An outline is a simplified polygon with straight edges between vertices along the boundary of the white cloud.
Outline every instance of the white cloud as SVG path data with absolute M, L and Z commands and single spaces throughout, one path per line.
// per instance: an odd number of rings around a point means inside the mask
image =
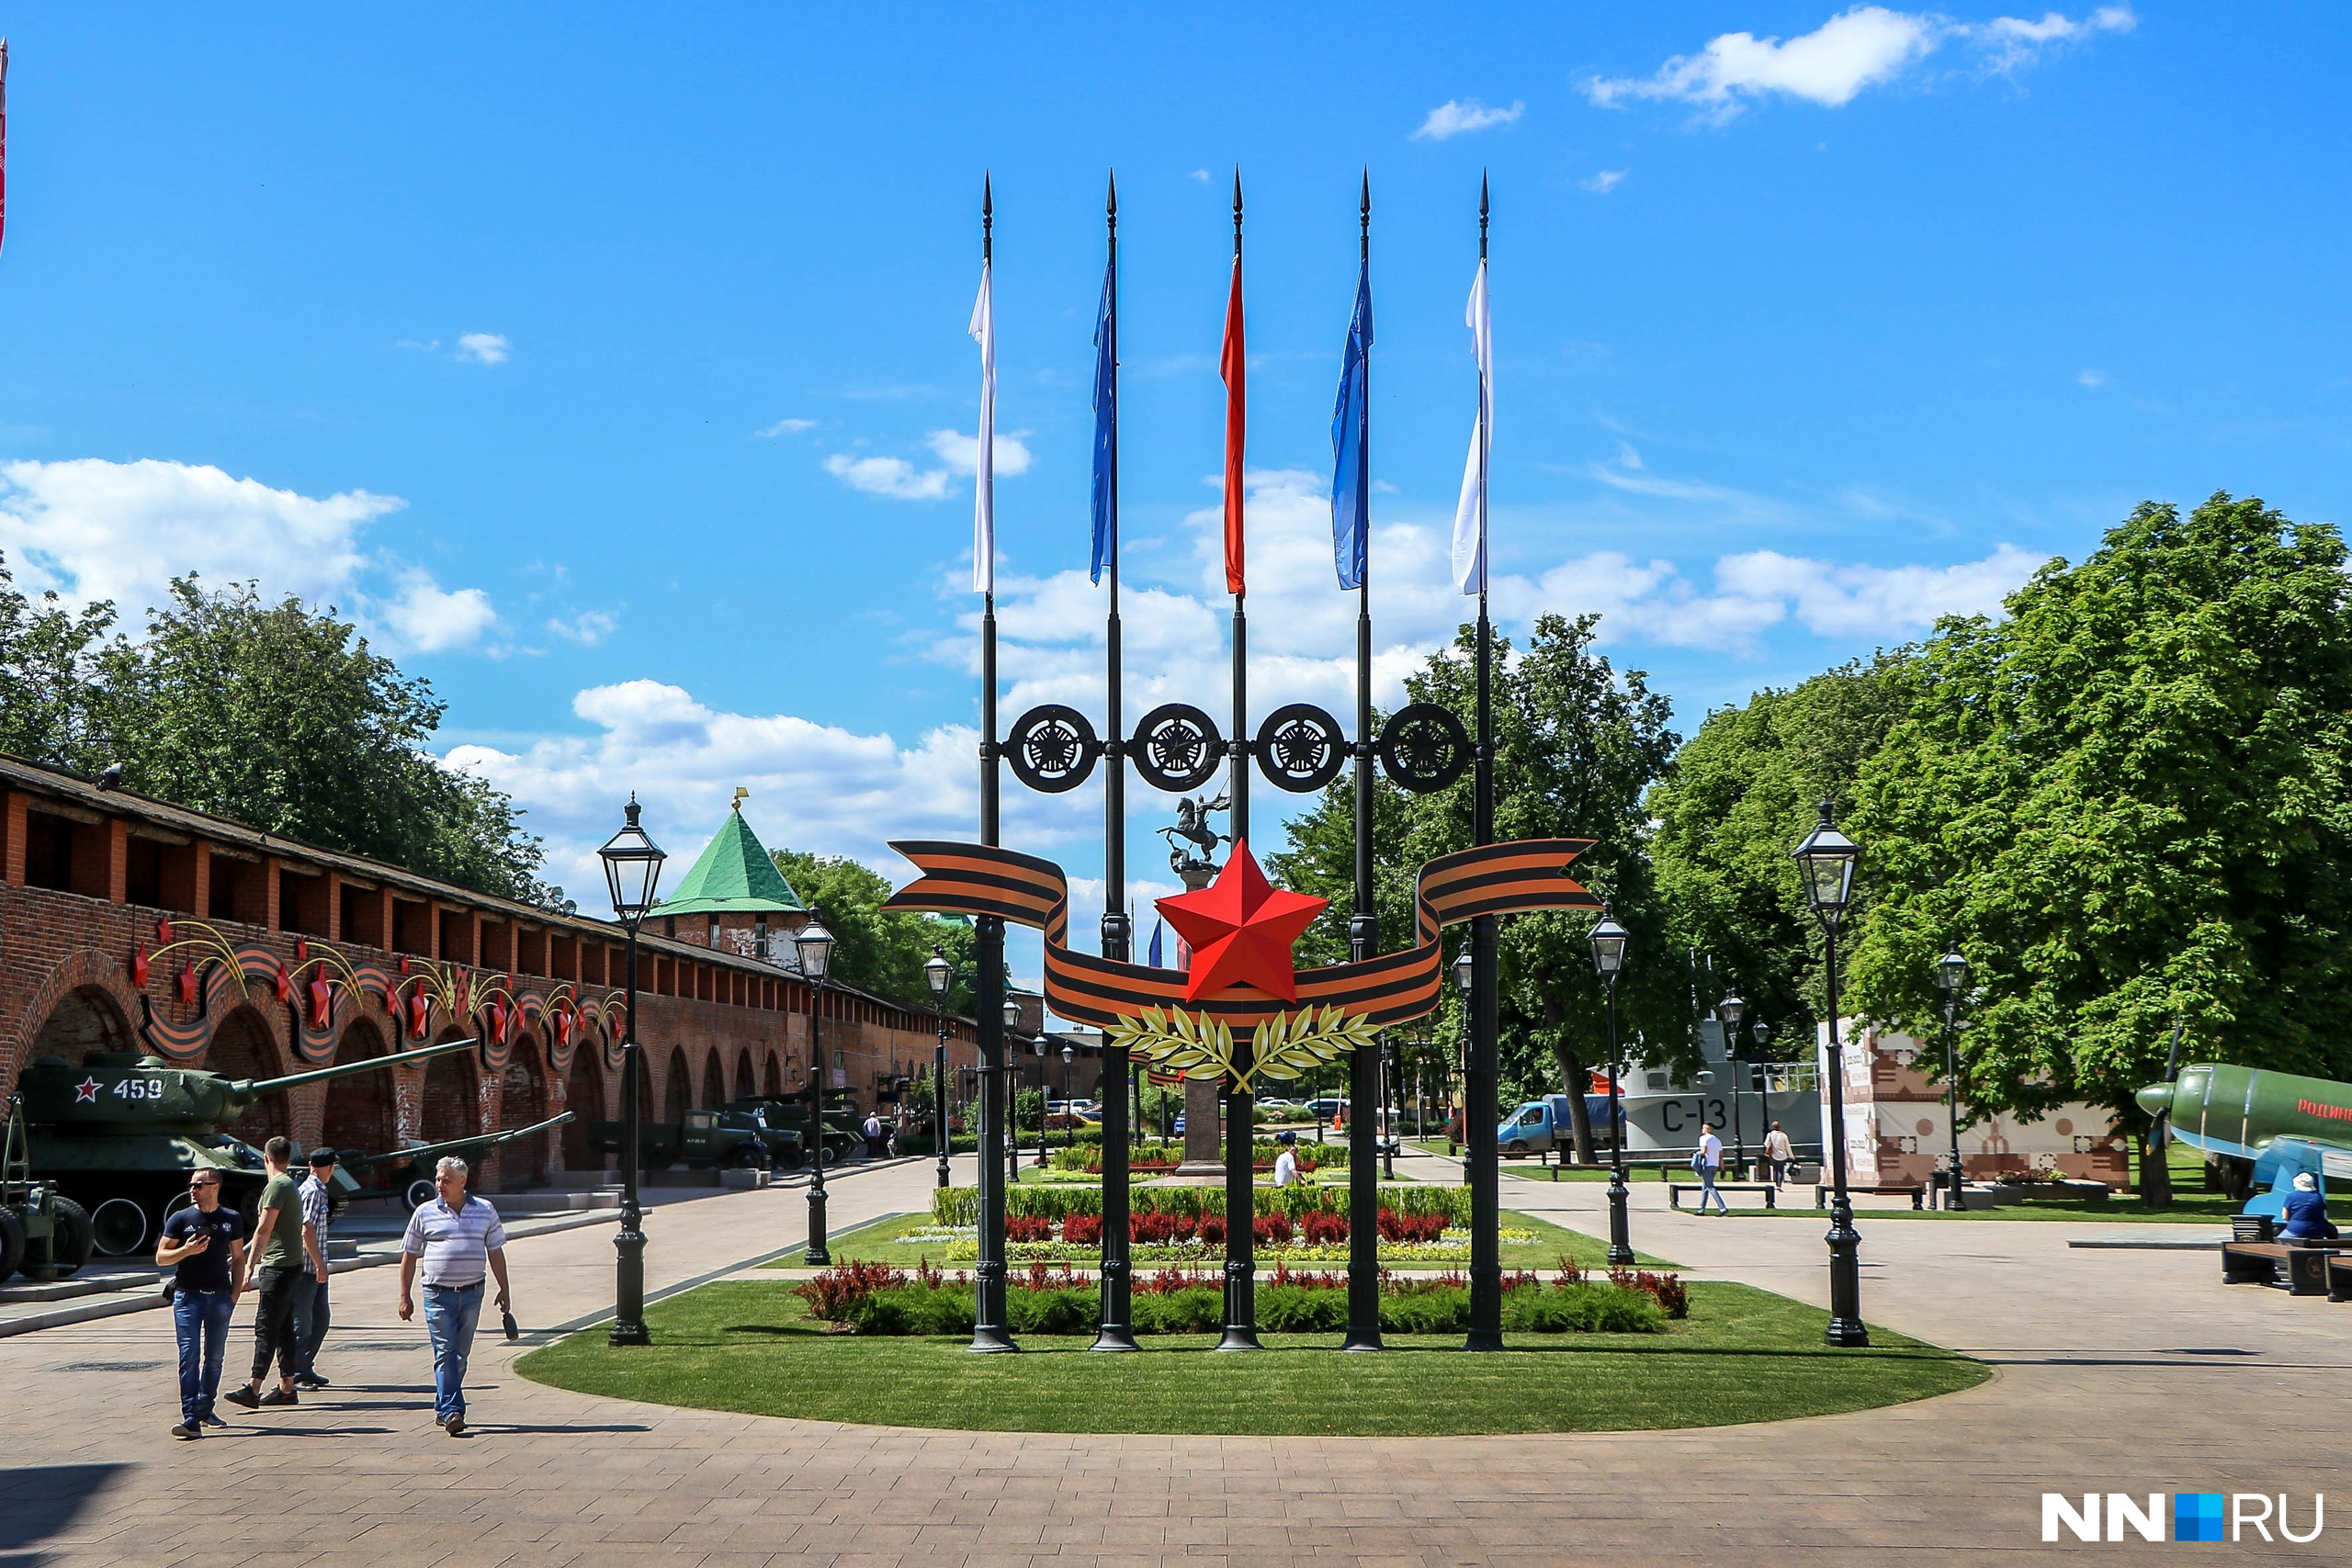
M 427 340 L 404 339 L 395 341 L 392 346 L 401 350 L 430 352 L 438 350 L 442 342 L 437 338 Z
M 2093 368 L 2086 368 L 2078 373 L 2076 379 L 2079 385 L 2088 389 L 2098 389 L 2107 386 L 2111 378 L 2108 372 Z
M 494 366 L 504 363 L 509 358 L 511 346 L 508 339 L 501 333 L 470 333 L 459 336 L 457 357 L 461 361 Z
M 944 469 L 920 471 L 903 458 L 887 457 L 855 458 L 838 453 L 824 459 L 823 468 L 856 491 L 899 500 L 936 500 L 946 496 L 949 475 Z
M 1419 129 L 1411 134 L 1411 139 L 1444 140 L 1453 136 L 1517 121 L 1524 112 L 1524 103 L 1516 101 L 1507 108 L 1487 107 L 1476 98 L 1449 101 L 1430 110 Z
M 814 428 L 818 422 L 812 419 L 797 418 L 784 418 L 770 426 L 752 433 L 759 438 L 773 438 L 786 434 L 797 434 Z
M 52 590 L 75 604 L 111 599 L 130 630 L 142 626 L 144 610 L 167 604 L 170 579 L 193 572 L 215 587 L 252 578 L 265 593 L 337 606 L 395 649 L 439 652 L 475 645 L 497 621 L 489 595 L 475 588 L 446 592 L 424 570 L 365 549 L 360 536 L 370 524 L 406 506 L 402 499 L 356 490 L 320 498 L 232 477 L 218 468 L 145 458 L 125 464 L 84 457 L 55 462 L 20 461 L 0 465 L 0 544 L 22 589 Z
M 1601 170 L 1581 182 L 1583 189 L 1599 194 L 1608 194 L 1625 179 L 1630 170 Z
M 1209 171 L 1204 168 L 1199 168 L 1191 172 L 1188 177 L 1204 184 L 1208 183 L 1212 177 Z
M 610 612 L 594 610 L 582 613 L 568 620 L 559 617 L 544 621 L 545 629 L 556 637 L 582 647 L 595 647 L 606 640 L 617 628 L 617 617 Z
M 923 469 L 902 458 L 892 457 L 854 457 L 843 453 L 831 456 L 824 460 L 825 470 L 857 491 L 898 500 L 928 501 L 943 499 L 950 493 L 952 477 L 976 475 L 978 464 L 978 437 L 948 429 L 930 431 L 925 442 L 944 468 Z M 993 457 L 993 473 L 1000 479 L 1017 476 L 1028 470 L 1033 457 L 1020 433 L 998 432 Z
M 2005 73 L 2034 62 L 2047 50 L 2105 32 L 2132 30 L 2137 19 L 2126 6 L 2105 6 L 2078 22 L 2052 11 L 2037 21 L 2006 17 L 1980 24 L 1960 23 L 1933 12 L 1906 13 L 1878 6 L 1858 6 L 1836 16 L 1812 32 L 1783 40 L 1742 31 L 1719 35 L 1696 54 L 1673 56 L 1650 77 L 1596 77 L 1585 85 L 1589 99 L 1604 108 L 1643 98 L 1698 105 L 1714 122 L 1730 119 L 1749 101 L 1778 94 L 1829 107 L 1843 107 L 1865 89 L 1898 79 L 1948 42 L 1974 50 L 1988 72 Z

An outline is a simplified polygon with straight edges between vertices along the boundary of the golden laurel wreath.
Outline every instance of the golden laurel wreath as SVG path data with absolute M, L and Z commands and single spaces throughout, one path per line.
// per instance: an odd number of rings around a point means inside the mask
M 1248 1091 L 1254 1077 L 1286 1081 L 1335 1060 L 1340 1053 L 1374 1046 L 1379 1028 L 1367 1018 L 1333 1006 L 1277 1014 L 1256 1028 L 1252 1062 L 1247 1070 L 1237 1070 L 1234 1038 L 1227 1025 L 1206 1015 L 1155 1007 L 1121 1018 L 1108 1028 L 1109 1039 L 1163 1071 L 1177 1071 L 1187 1078 L 1234 1077 L 1238 1089 Z

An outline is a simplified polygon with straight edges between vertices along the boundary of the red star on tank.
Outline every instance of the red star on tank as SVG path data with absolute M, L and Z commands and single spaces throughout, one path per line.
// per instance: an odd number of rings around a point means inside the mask
M 1245 841 L 1238 842 L 1216 882 L 1210 887 L 1158 899 L 1156 907 L 1192 948 L 1193 959 L 1185 996 L 1188 1002 L 1227 987 L 1246 985 L 1290 1002 L 1297 999 L 1292 945 L 1328 905 L 1329 899 L 1271 888 Z

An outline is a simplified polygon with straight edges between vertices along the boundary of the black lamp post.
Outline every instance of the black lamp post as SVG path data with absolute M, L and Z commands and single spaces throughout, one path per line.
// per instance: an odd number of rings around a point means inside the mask
M 1040 1111 L 1039 1142 L 1035 1164 L 1042 1170 L 1050 1164 L 1047 1144 L 1047 1122 L 1046 1110 L 1050 1098 L 1048 1077 L 1047 1045 L 1041 1032 L 1032 1040 L 1033 1054 L 1037 1060 L 1039 1075 Z
M 1060 1053 L 1065 1069 L 1064 1081 L 1066 1150 L 1074 1150 L 1075 1112 L 1070 1109 L 1070 1076 L 1076 1053 L 1072 1045 L 1064 1043 Z
M 1744 999 L 1734 993 L 1724 998 L 1715 1010 L 1724 1031 L 1732 1089 L 1732 1120 L 1735 1135 L 1735 1179 L 1746 1180 L 1746 1164 L 1740 1097 L 1745 1082 L 1738 1055 L 1738 1039 L 1745 1010 Z
M 1951 1206 L 1956 1211 L 1965 1212 L 1965 1179 L 1962 1172 L 1957 1097 L 1958 1089 L 1956 1049 L 1956 1007 L 1967 976 L 1968 963 L 1956 950 L 1948 953 L 1939 963 L 1934 980 L 1943 998 L 1944 1041 L 1951 1133 Z
M 640 808 L 633 794 L 626 808 L 626 826 L 600 849 L 613 908 L 626 935 L 624 1073 L 621 1097 L 623 1184 L 621 1220 L 616 1241 L 617 1258 L 615 1321 L 607 1339 L 615 1347 L 650 1345 L 650 1335 L 644 1321 L 644 1247 L 639 1182 L 640 1163 L 639 1086 L 642 1068 L 637 1032 L 637 938 L 641 921 L 656 902 L 656 889 L 665 856 L 639 826 Z
M 1453 972 L 1463 1007 L 1464 1032 L 1463 1053 L 1465 1062 L 1473 1032 L 1472 1011 L 1475 979 L 1475 967 L 1471 944 L 1465 940 L 1453 965 Z M 1464 1131 L 1465 1141 L 1469 1131 L 1465 1110 Z M 1449 1148 L 1453 1145 L 1449 1129 Z
M 1831 1136 L 1824 1156 L 1833 1160 L 1834 1194 L 1830 1227 L 1826 1238 L 1829 1249 L 1831 1314 L 1825 1338 L 1834 1348 L 1864 1348 L 1870 1343 L 1859 1306 L 1858 1235 L 1854 1229 L 1847 1178 L 1837 957 L 1838 927 L 1849 904 L 1860 848 L 1834 826 L 1831 803 L 1821 802 L 1817 827 L 1793 850 L 1805 896 L 1825 933 L 1825 972 L 1827 1010 L 1827 1066 L 1830 1081 Z
M 1021 1010 L 1019 1000 L 1008 993 L 1001 1007 L 1005 1043 L 1003 1073 L 1006 1130 L 1006 1156 L 1009 1184 L 1018 1186 L 1020 1170 L 1017 1128 L 1017 1083 L 1019 1071 L 1014 1055 L 1014 1036 L 1020 1024 Z
M 937 1186 L 944 1190 L 951 1185 L 949 1159 L 951 1141 L 947 1079 L 948 1032 L 945 1003 L 953 977 L 953 967 L 938 948 L 923 965 L 927 982 L 933 996 L 938 1025 L 934 1061 L 934 1134 L 937 1161 Z
M 808 1237 L 804 1261 L 810 1266 L 826 1267 L 831 1262 L 827 1238 L 824 1130 L 822 1119 L 825 1066 L 821 1045 L 822 997 L 834 939 L 812 912 L 812 918 L 794 937 L 803 974 L 814 988 L 810 1019 L 810 1097 L 813 1175 L 808 1192 Z
M 1625 1130 L 1622 1101 L 1622 1082 L 1624 1066 L 1618 1048 L 1614 988 L 1625 957 L 1630 935 L 1606 909 L 1589 936 L 1596 971 L 1603 984 L 1606 1000 L 1607 1039 L 1611 1089 L 1611 1170 L 1609 1192 L 1611 1237 L 1607 1259 L 1611 1267 L 1630 1267 L 1635 1259 L 1631 1247 L 1628 1208 L 1629 1195 L 1623 1158 Z

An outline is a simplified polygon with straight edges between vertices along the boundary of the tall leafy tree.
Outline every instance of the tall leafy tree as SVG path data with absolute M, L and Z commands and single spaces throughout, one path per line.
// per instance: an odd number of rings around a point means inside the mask
M 804 903 L 815 908 L 836 942 L 828 973 L 833 980 L 911 1007 L 929 1010 L 934 1004 L 923 966 L 936 947 L 955 968 L 947 1004 L 952 1011 L 969 1014 L 977 968 L 976 929 L 967 920 L 882 908 L 894 889 L 886 878 L 854 859 L 781 849 L 771 852 L 772 859 Z
M 1657 1058 L 1688 1056 L 1692 1047 L 1689 966 L 1673 943 L 1646 857 L 1644 793 L 1668 769 L 1678 739 L 1668 728 L 1669 705 L 1639 671 L 1617 671 L 1593 648 L 1599 616 L 1541 616 L 1523 651 L 1498 637 L 1493 658 L 1497 838 L 1589 837 L 1597 842 L 1574 868 L 1576 877 L 1608 899 L 1638 944 L 1619 992 L 1621 1039 L 1639 1037 Z M 1586 943 L 1589 917 L 1546 911 L 1510 918 L 1502 933 L 1502 1071 L 1509 1085 L 1521 1094 L 1555 1084 L 1570 1090 L 1580 1124 L 1587 1072 L 1605 1060 L 1602 997 Z M 1383 946 L 1393 950 L 1412 942 L 1411 878 L 1428 859 L 1471 846 L 1474 785 L 1468 773 L 1443 792 L 1411 796 L 1384 785 L 1374 811 Z M 1346 912 L 1352 901 L 1352 791 L 1341 783 L 1293 831 L 1290 850 L 1273 861 L 1287 885 L 1331 897 L 1340 908 L 1318 927 L 1320 942 L 1343 955 Z M 1408 697 L 1442 705 L 1475 725 L 1475 631 L 1464 626 L 1454 645 L 1406 682 Z M 1432 1023 L 1436 1039 L 1459 1039 L 1459 1002 L 1449 984 L 1444 1012 Z M 1590 1156 L 1589 1129 L 1578 1125 L 1579 1153 Z
M 1677 942 L 1713 956 L 1719 983 L 1744 995 L 1750 1017 L 1772 1026 L 1775 1055 L 1806 1058 L 1823 1007 L 1821 934 L 1804 901 L 1790 852 L 1817 819 L 1817 804 L 1826 799 L 1849 810 L 1861 764 L 1878 750 L 1905 698 L 1893 675 L 1906 655 L 1883 653 L 1808 679 L 1792 689 L 1758 691 L 1746 705 L 1712 712 L 1677 755 L 1672 774 L 1651 790 L 1646 804 L 1657 824 L 1652 848 L 1655 872 Z
M 2332 525 L 2294 524 L 2258 501 L 2217 494 L 2185 518 L 2172 505 L 2143 504 L 2079 567 L 2054 561 L 2009 600 L 2006 620 L 1948 620 L 1902 673 L 1908 710 L 1863 772 L 1855 830 L 1878 901 L 1852 962 L 1855 1010 L 1929 1030 L 1934 1022 L 1933 960 L 1954 944 L 1972 961 L 1962 1093 L 1971 1103 L 2033 1113 L 2075 1097 L 2111 1108 L 2126 1129 L 2147 1130 L 2132 1091 L 2159 1076 L 2176 1021 L 2195 1056 L 2320 1076 L 2352 1077 L 2343 1024 L 2352 996 L 2352 635 L 2343 539 Z M 2143 1162 L 2160 1183 L 2163 1159 Z
M 105 766 L 97 728 L 102 722 L 93 665 L 116 618 L 111 602 L 95 603 L 77 612 L 67 609 L 53 591 L 31 602 L 15 585 L 0 557 L 0 750 L 86 773 Z

